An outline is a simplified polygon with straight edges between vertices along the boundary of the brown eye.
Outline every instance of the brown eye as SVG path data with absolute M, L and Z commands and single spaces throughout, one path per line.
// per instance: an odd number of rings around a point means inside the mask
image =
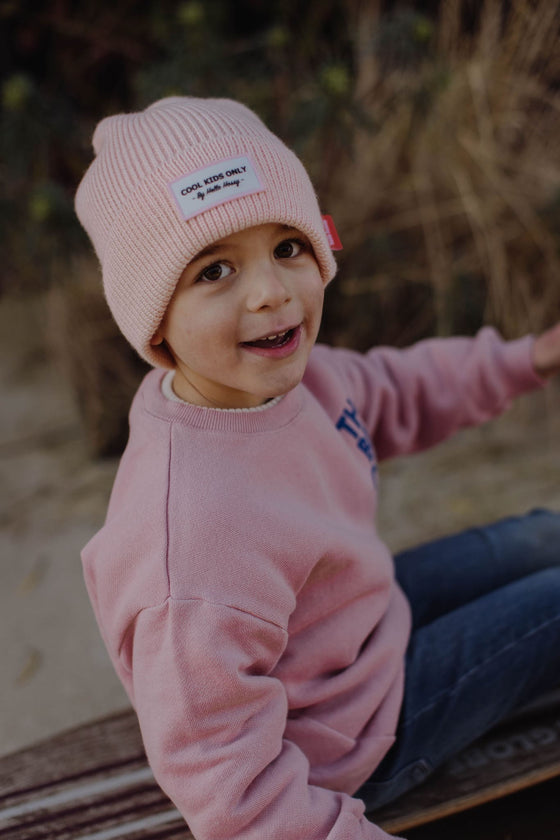
M 274 254 L 277 259 L 288 259 L 299 255 L 305 247 L 302 241 L 294 239 L 289 239 L 281 242 L 277 245 L 274 251 Z
M 231 274 L 232 270 L 226 263 L 218 262 L 206 267 L 199 275 L 196 282 L 204 281 L 207 282 L 214 282 L 223 279 Z

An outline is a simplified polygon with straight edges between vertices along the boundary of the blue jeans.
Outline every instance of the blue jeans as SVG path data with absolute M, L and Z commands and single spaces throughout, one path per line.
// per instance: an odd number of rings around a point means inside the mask
M 537 509 L 526 516 L 506 519 L 485 527 L 477 528 L 400 553 L 395 559 L 397 577 L 410 602 L 413 615 L 413 628 L 406 658 L 405 696 L 394 744 L 373 774 L 355 795 L 365 801 L 367 812 L 382 806 L 421 782 L 436 768 L 521 705 L 560 685 L 560 514 Z

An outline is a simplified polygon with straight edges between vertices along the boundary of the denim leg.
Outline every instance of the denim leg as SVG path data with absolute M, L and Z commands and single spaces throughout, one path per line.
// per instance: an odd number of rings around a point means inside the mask
M 368 810 L 381 806 L 425 779 L 429 773 L 509 714 L 512 710 L 560 684 L 560 560 L 560 517 L 540 511 L 526 517 L 510 520 L 435 543 L 440 564 L 430 559 L 426 546 L 418 550 L 425 556 L 415 571 L 423 573 L 426 559 L 432 586 L 416 584 L 413 592 L 420 602 L 407 654 L 405 695 L 395 743 L 379 767 L 356 795 L 365 800 Z M 440 584 L 451 565 L 453 585 Z M 429 601 L 430 592 L 436 591 L 437 609 Z M 478 583 L 470 580 L 477 568 L 480 573 Z M 451 551 L 447 558 L 441 550 L 442 546 Z M 489 569 L 493 562 L 504 568 Z
M 412 610 L 414 627 L 419 627 L 430 622 L 435 618 L 506 584 L 542 569 L 560 565 L 560 514 L 537 508 L 524 516 L 510 517 L 484 527 L 476 527 L 452 536 L 446 537 L 400 553 L 395 558 L 396 575 L 409 600 Z

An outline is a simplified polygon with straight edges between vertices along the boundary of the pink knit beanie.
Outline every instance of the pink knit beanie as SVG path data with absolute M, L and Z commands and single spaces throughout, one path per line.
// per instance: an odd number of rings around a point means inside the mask
M 295 226 L 309 237 L 325 284 L 333 277 L 336 269 L 313 187 L 301 162 L 246 106 L 231 100 L 172 97 L 157 102 L 141 112 L 111 116 L 99 122 L 92 141 L 96 156 L 84 176 L 76 194 L 76 213 L 92 241 L 101 264 L 106 297 L 117 324 L 138 353 L 155 366 L 171 367 L 171 362 L 164 348 L 150 346 L 150 340 L 159 326 L 183 269 L 199 251 L 221 238 L 248 227 L 271 222 Z

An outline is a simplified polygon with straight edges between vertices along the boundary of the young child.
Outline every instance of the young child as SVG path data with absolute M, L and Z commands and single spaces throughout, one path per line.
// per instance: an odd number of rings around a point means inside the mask
M 234 101 L 175 97 L 161 100 L 142 112 L 109 117 L 99 124 L 93 139 L 96 156 L 77 191 L 77 212 L 101 260 L 106 298 L 125 337 L 155 368 L 142 383 L 131 407 L 129 441 L 117 475 L 105 525 L 82 552 L 87 587 L 107 649 L 137 713 L 153 774 L 184 816 L 197 840 L 355 840 L 388 836 L 363 815 L 423 780 L 433 769 L 517 707 L 560 682 L 560 518 L 543 510 L 433 543 L 392 558 L 376 532 L 377 460 L 431 446 L 463 426 L 481 423 L 503 411 L 514 397 L 537 387 L 560 365 L 560 329 L 506 343 L 487 327 L 474 338 L 430 339 L 405 350 L 378 348 L 365 354 L 315 345 L 325 289 L 336 269 L 312 185 L 300 161 L 248 108 Z

